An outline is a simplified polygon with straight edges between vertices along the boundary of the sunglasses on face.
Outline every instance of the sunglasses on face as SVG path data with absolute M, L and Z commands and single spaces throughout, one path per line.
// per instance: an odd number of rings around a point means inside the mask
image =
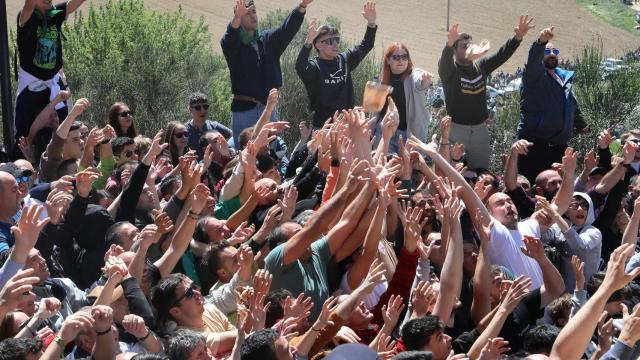
M 122 117 L 126 117 L 133 116 L 134 114 L 134 112 L 130 110 L 128 111 L 123 111 L 119 113 L 119 116 Z
M 171 307 L 175 307 L 178 306 L 181 301 L 186 298 L 186 299 L 190 299 L 194 297 L 195 295 L 195 291 L 199 291 L 201 289 L 196 284 L 192 283 L 189 288 L 185 289 L 185 290 L 184 294 L 177 299 L 172 305 Z
M 400 54 L 402 55 L 392 54 L 394 55 L 390 55 L 390 59 L 394 61 L 408 61 L 409 57 L 409 55 L 407 54 Z
M 210 109 L 208 104 L 200 104 L 198 105 L 193 105 L 192 108 L 197 111 L 206 110 Z
M 179 133 L 175 133 L 174 136 L 179 139 L 181 139 L 181 138 L 186 136 L 189 134 L 186 132 L 181 132 Z
M 30 180 L 30 177 L 28 176 L 21 176 L 16 178 L 16 182 L 17 184 L 26 183 Z
M 127 158 L 130 158 L 133 154 L 134 152 L 131 150 L 127 150 L 124 152 L 124 156 Z
M 559 56 L 559 49 L 555 48 L 551 49 L 547 48 L 545 48 L 545 55 L 550 55 L 552 53 L 557 56 L 558 54 Z
M 340 37 L 336 36 L 337 37 L 333 37 L 322 40 L 320 42 L 326 45 L 330 45 L 339 44 L 340 42 Z

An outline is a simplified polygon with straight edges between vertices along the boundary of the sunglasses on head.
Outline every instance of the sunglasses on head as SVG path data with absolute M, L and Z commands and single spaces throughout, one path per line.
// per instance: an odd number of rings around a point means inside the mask
M 199 104 L 197 105 L 193 105 L 192 108 L 197 111 L 206 110 L 210 109 L 208 104 Z
M 335 37 L 328 38 L 320 41 L 322 43 L 326 45 L 330 45 L 339 44 L 340 42 L 340 38 L 339 36 L 335 36 Z
M 186 132 L 181 132 L 179 133 L 175 133 L 174 136 L 179 139 L 181 139 L 183 137 L 188 135 L 188 133 Z
M 545 55 L 550 55 L 552 53 L 557 56 L 558 54 L 559 56 L 559 49 L 555 48 L 551 49 L 547 48 L 545 48 Z
M 134 114 L 134 112 L 130 110 L 128 111 L 123 111 L 119 113 L 119 116 L 122 117 L 126 117 L 133 116 Z
M 199 286 L 193 283 L 185 290 L 185 291 L 183 295 L 178 298 L 172 305 L 171 307 L 173 307 L 178 306 L 181 301 L 186 298 L 186 299 L 190 299 L 194 297 L 195 293 L 195 291 L 199 291 L 200 290 Z
M 390 59 L 394 60 L 395 61 L 405 61 L 409 59 L 409 55 L 407 54 L 403 54 L 399 55 L 395 54 L 391 54 L 393 55 L 390 55 Z

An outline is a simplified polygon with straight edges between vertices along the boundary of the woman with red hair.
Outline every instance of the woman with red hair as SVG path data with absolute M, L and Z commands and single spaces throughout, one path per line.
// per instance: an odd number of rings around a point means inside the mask
M 431 120 L 430 110 L 425 105 L 425 94 L 432 84 L 433 74 L 420 69 L 414 68 L 407 48 L 403 43 L 393 42 L 387 49 L 384 54 L 382 71 L 380 80 L 382 84 L 393 86 L 391 95 L 399 114 L 400 122 L 390 141 L 389 153 L 398 153 L 398 139 L 401 134 L 405 140 L 410 136 L 414 135 L 424 141 L 426 140 L 428 126 Z M 382 135 L 380 129 L 380 122 L 386 112 L 386 105 L 380 113 L 378 125 L 376 127 L 376 136 L 377 140 Z

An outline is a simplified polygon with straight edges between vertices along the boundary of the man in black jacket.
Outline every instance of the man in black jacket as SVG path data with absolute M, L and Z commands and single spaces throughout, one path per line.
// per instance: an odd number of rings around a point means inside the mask
M 488 50 L 475 54 L 470 50 L 472 37 L 468 34 L 459 32 L 457 23 L 453 25 L 449 31 L 447 43 L 444 48 L 439 63 L 438 72 L 443 85 L 447 112 L 452 118 L 452 122 L 449 139 L 441 139 L 441 145 L 448 146 L 450 140 L 454 142 L 464 144 L 469 168 L 489 168 L 489 156 L 490 152 L 488 128 L 485 122 L 489 116 L 486 101 L 486 80 L 489 75 L 511 57 L 528 31 L 535 26 L 531 24 L 533 19 L 526 15 L 520 17 L 518 26 L 514 28 L 515 36 L 511 38 L 495 53 L 489 56 L 483 56 Z
M 361 43 L 339 54 L 340 35 L 338 29 L 325 25 L 319 28 L 315 27 L 316 19 L 312 20 L 309 25 L 306 41 L 300 52 L 296 62 L 296 72 L 304 84 L 308 94 L 310 109 L 314 111 L 313 128 L 321 128 L 325 121 L 334 114 L 335 110 L 349 109 L 353 108 L 355 100 L 353 82 L 351 74 L 373 47 L 377 28 L 375 3 L 368 1 L 364 7 L 363 15 L 367 22 L 367 28 L 364 38 Z M 308 61 L 312 46 L 318 51 L 318 56 Z
M 233 18 L 228 27 L 221 41 L 221 46 L 230 72 L 233 100 L 231 105 L 232 115 L 232 128 L 234 145 L 237 150 L 238 137 L 242 130 L 254 125 L 264 110 L 269 91 L 282 86 L 282 77 L 279 59 L 301 26 L 306 12 L 306 7 L 314 0 L 302 0 L 296 8 L 289 14 L 280 27 L 262 31 L 258 31 L 256 10 L 253 0 L 237 0 Z M 271 120 L 275 120 L 276 116 L 274 111 Z

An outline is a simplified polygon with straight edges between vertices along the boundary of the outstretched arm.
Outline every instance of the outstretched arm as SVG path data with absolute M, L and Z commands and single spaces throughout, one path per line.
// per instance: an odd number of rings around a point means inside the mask
M 510 58 L 517 49 L 519 45 L 530 29 L 534 28 L 536 26 L 532 24 L 533 18 L 531 18 L 527 15 L 520 15 L 519 24 L 514 29 L 515 35 L 511 38 L 495 53 L 479 60 L 479 64 L 484 74 L 489 74 L 500 66 Z
M 312 242 L 316 241 L 325 230 L 334 218 L 334 211 L 341 208 L 346 201 L 350 193 L 354 191 L 359 186 L 359 182 L 358 178 L 365 168 L 367 161 L 362 161 L 351 168 L 350 181 L 311 217 L 306 226 L 285 243 L 284 250 L 283 266 L 287 266 L 296 261 L 306 250 Z M 329 242 L 331 253 L 335 253 L 335 249 Z

